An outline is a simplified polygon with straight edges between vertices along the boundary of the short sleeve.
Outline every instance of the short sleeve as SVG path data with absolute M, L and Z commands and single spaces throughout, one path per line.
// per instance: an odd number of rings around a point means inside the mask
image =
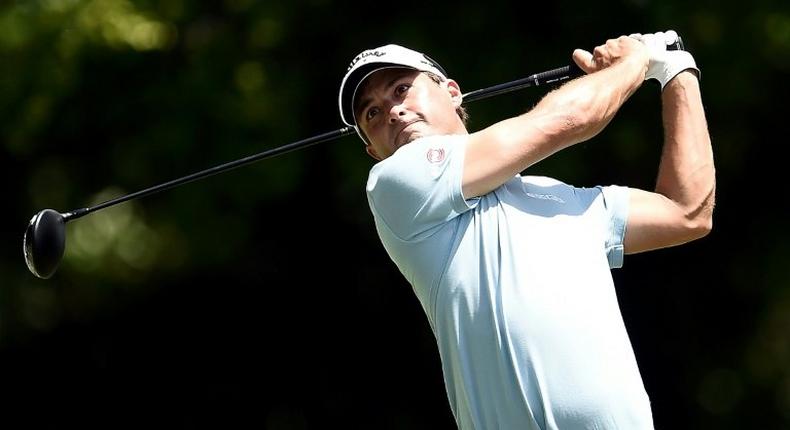
M 605 244 L 607 257 L 611 268 L 617 268 L 622 267 L 624 256 L 624 239 L 626 231 L 629 203 L 629 188 L 621 186 L 608 186 L 604 187 L 598 187 L 601 191 L 607 223 L 606 222 Z

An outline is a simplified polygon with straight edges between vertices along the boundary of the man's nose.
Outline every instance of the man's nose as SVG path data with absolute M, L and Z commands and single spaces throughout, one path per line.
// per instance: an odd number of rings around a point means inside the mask
M 406 110 L 402 103 L 395 103 L 390 107 L 389 114 L 389 122 L 394 123 L 398 122 L 400 118 L 406 115 Z

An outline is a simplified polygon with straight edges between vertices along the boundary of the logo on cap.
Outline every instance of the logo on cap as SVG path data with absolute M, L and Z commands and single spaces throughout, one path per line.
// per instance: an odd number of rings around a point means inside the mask
M 381 57 L 386 55 L 388 53 L 382 51 L 374 50 L 369 50 L 371 51 L 366 51 L 360 54 L 352 60 L 347 70 L 350 71 L 354 66 L 357 63 L 365 58 L 372 56 Z

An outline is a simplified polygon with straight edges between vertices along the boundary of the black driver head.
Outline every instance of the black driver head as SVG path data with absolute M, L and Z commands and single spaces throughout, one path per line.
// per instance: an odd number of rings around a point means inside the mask
M 62 258 L 65 248 L 65 221 L 63 215 L 53 209 L 44 209 L 33 216 L 25 232 L 23 242 L 23 249 L 25 260 L 30 271 L 36 276 L 43 279 L 48 279 L 54 274 Z

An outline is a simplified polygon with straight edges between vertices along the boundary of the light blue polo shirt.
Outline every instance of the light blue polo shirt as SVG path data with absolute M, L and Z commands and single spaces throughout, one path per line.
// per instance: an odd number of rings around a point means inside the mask
M 413 288 L 427 316 L 438 345 L 449 402 L 460 429 L 653 429 L 650 406 L 617 301 L 610 269 L 622 266 L 624 236 L 628 205 L 628 188 L 618 187 L 576 188 L 546 177 L 517 176 L 486 196 L 465 200 L 461 190 L 463 161 L 468 135 L 427 137 L 410 143 L 371 169 L 367 186 L 368 199 L 383 246 Z

